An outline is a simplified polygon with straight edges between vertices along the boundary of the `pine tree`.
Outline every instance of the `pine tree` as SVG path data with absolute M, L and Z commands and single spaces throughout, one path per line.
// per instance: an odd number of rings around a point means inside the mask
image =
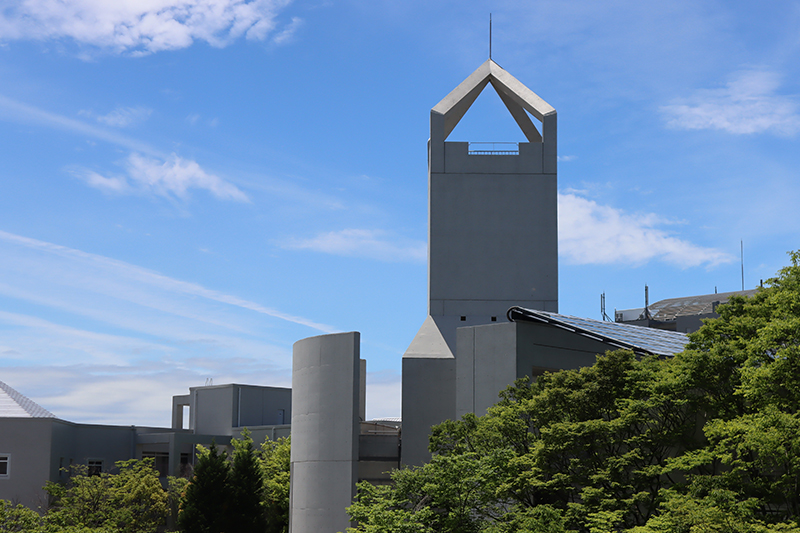
M 230 465 L 225 452 L 219 453 L 213 441 L 211 447 L 207 449 L 198 445 L 200 456 L 195 468 L 193 477 L 186 489 L 178 519 L 181 530 L 185 533 L 221 533 L 225 531 L 237 531 L 230 526 L 229 519 L 230 498 L 227 485 L 229 477 Z
M 229 511 L 230 521 L 230 530 L 239 533 L 263 533 L 265 529 L 265 517 L 262 502 L 264 487 L 264 481 L 261 467 L 255 452 L 249 432 L 246 428 L 242 432 L 242 439 L 233 439 L 234 453 L 228 483 L 231 502 Z

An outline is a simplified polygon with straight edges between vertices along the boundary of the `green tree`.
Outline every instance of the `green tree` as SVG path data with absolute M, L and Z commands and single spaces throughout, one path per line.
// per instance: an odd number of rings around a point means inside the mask
M 178 518 L 180 529 L 186 533 L 219 533 L 227 530 L 228 510 L 230 502 L 228 487 L 228 481 L 230 465 L 225 452 L 220 453 L 213 442 L 209 449 L 198 444 L 197 448 L 199 458 L 195 467 L 193 476 L 186 488 Z
M 607 531 L 664 532 L 748 532 L 797 531 L 800 502 L 800 252 L 792 252 L 791 263 L 751 298 L 735 297 L 717 309 L 721 317 L 709 321 L 692 336 L 685 351 L 671 359 L 639 358 L 626 351 L 609 352 L 588 368 L 543 375 L 536 383 L 521 380 L 501 394 L 500 402 L 483 417 L 469 416 L 434 427 L 431 439 L 432 461 L 420 468 L 396 471 L 394 487 L 359 486 L 358 498 L 349 511 L 359 526 L 352 531 L 546 531 L 546 527 L 594 533 Z
M 631 352 L 617 351 L 601 356 L 593 367 L 544 375 L 535 383 L 523 379 L 502 393 L 500 402 L 483 417 L 468 415 L 458 421 L 447 421 L 433 429 L 431 440 L 432 461 L 420 468 L 394 473 L 395 487 L 377 494 L 360 489 L 358 502 L 349 510 L 363 532 L 377 519 L 364 505 L 363 493 L 374 508 L 410 513 L 434 531 L 507 531 L 538 520 L 532 513 L 541 506 L 558 515 L 563 528 L 603 531 L 644 524 L 661 502 L 660 490 L 671 483 L 662 473 L 672 453 L 698 444 L 694 438 L 696 422 L 692 408 L 675 393 L 676 383 L 665 369 L 667 363 L 656 358 L 637 359 Z
M 265 532 L 270 533 L 288 533 L 290 484 L 290 438 L 283 438 L 273 441 L 267 438 L 261 446 L 260 459 L 264 479 L 263 506 L 266 525 Z
M 38 513 L 20 504 L 15 506 L 5 500 L 0 500 L 0 532 L 4 533 L 31 532 L 40 531 L 42 526 L 42 519 Z
M 257 457 L 249 431 L 245 428 L 242 432 L 242 438 L 231 440 L 234 450 L 228 483 L 230 500 L 229 517 L 229 530 L 239 533 L 264 533 L 266 525 L 263 502 L 264 492 L 264 479 L 262 467 Z
M 88 476 L 85 468 L 76 468 L 66 485 L 49 482 L 45 488 L 51 498 L 51 506 L 44 518 L 48 531 L 66 531 L 72 529 L 94 529 L 122 533 L 154 533 L 165 524 L 169 512 L 167 494 L 163 489 L 151 459 L 116 462 L 117 473 L 102 473 L 96 476 Z
M 784 268 L 751 298 L 733 298 L 730 303 L 719 308 L 720 317 L 707 322 L 701 330 L 691 336 L 692 343 L 675 360 L 676 374 L 687 382 L 687 390 L 704 409 L 708 419 L 703 429 L 707 442 L 705 446 L 672 459 L 670 465 L 676 472 L 687 478 L 687 482 L 673 486 L 674 498 L 687 495 L 709 501 L 710 495 L 724 493 L 738 505 L 747 505 L 755 522 L 763 522 L 768 525 L 797 519 L 800 514 L 800 264 L 800 252 L 791 252 L 791 265 Z

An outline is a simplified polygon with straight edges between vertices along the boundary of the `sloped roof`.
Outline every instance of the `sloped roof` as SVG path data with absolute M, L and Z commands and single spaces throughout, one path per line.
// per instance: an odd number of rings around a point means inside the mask
M 508 312 L 508 318 L 512 321 L 531 321 L 549 324 L 610 345 L 614 347 L 631 350 L 637 353 L 667 356 L 672 356 L 682 351 L 689 340 L 687 334 L 621 323 L 601 321 L 518 307 L 512 307 Z
M 526 111 L 542 122 L 545 116 L 557 114 L 555 109 L 491 59 L 488 59 L 432 109 L 430 113 L 444 116 L 444 139 L 450 134 L 486 86 L 490 83 L 530 142 L 542 142 L 542 136 L 528 116 Z
M 718 303 L 725 303 L 729 300 L 731 296 L 738 295 L 748 297 L 752 296 L 757 292 L 757 288 L 752 290 L 736 291 L 696 296 L 676 298 L 661 300 L 650 305 L 649 308 L 650 315 L 654 320 L 665 321 L 674 320 L 679 316 L 689 316 L 707 314 L 714 312 L 714 305 Z
M 57 418 L 53 414 L 36 403 L 1 381 L 0 382 L 0 418 Z

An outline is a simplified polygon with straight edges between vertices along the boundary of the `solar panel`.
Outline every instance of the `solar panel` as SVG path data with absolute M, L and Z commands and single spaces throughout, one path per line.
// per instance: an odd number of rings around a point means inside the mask
M 683 333 L 662 330 L 627 324 L 601 321 L 518 307 L 514 307 L 509 310 L 509 318 L 513 321 L 518 319 L 548 323 L 554 326 L 569 329 L 575 333 L 626 349 L 658 355 L 671 356 L 682 351 L 689 340 L 687 335 Z

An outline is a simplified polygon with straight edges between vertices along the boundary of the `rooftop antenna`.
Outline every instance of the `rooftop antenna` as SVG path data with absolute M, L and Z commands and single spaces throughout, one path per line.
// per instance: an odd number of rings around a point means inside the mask
M 601 293 L 601 317 L 603 321 L 607 321 L 612 322 L 614 321 L 607 315 L 606 310 L 605 292 Z
M 489 59 L 493 58 L 492 57 L 492 15 L 490 12 L 489 29 Z

